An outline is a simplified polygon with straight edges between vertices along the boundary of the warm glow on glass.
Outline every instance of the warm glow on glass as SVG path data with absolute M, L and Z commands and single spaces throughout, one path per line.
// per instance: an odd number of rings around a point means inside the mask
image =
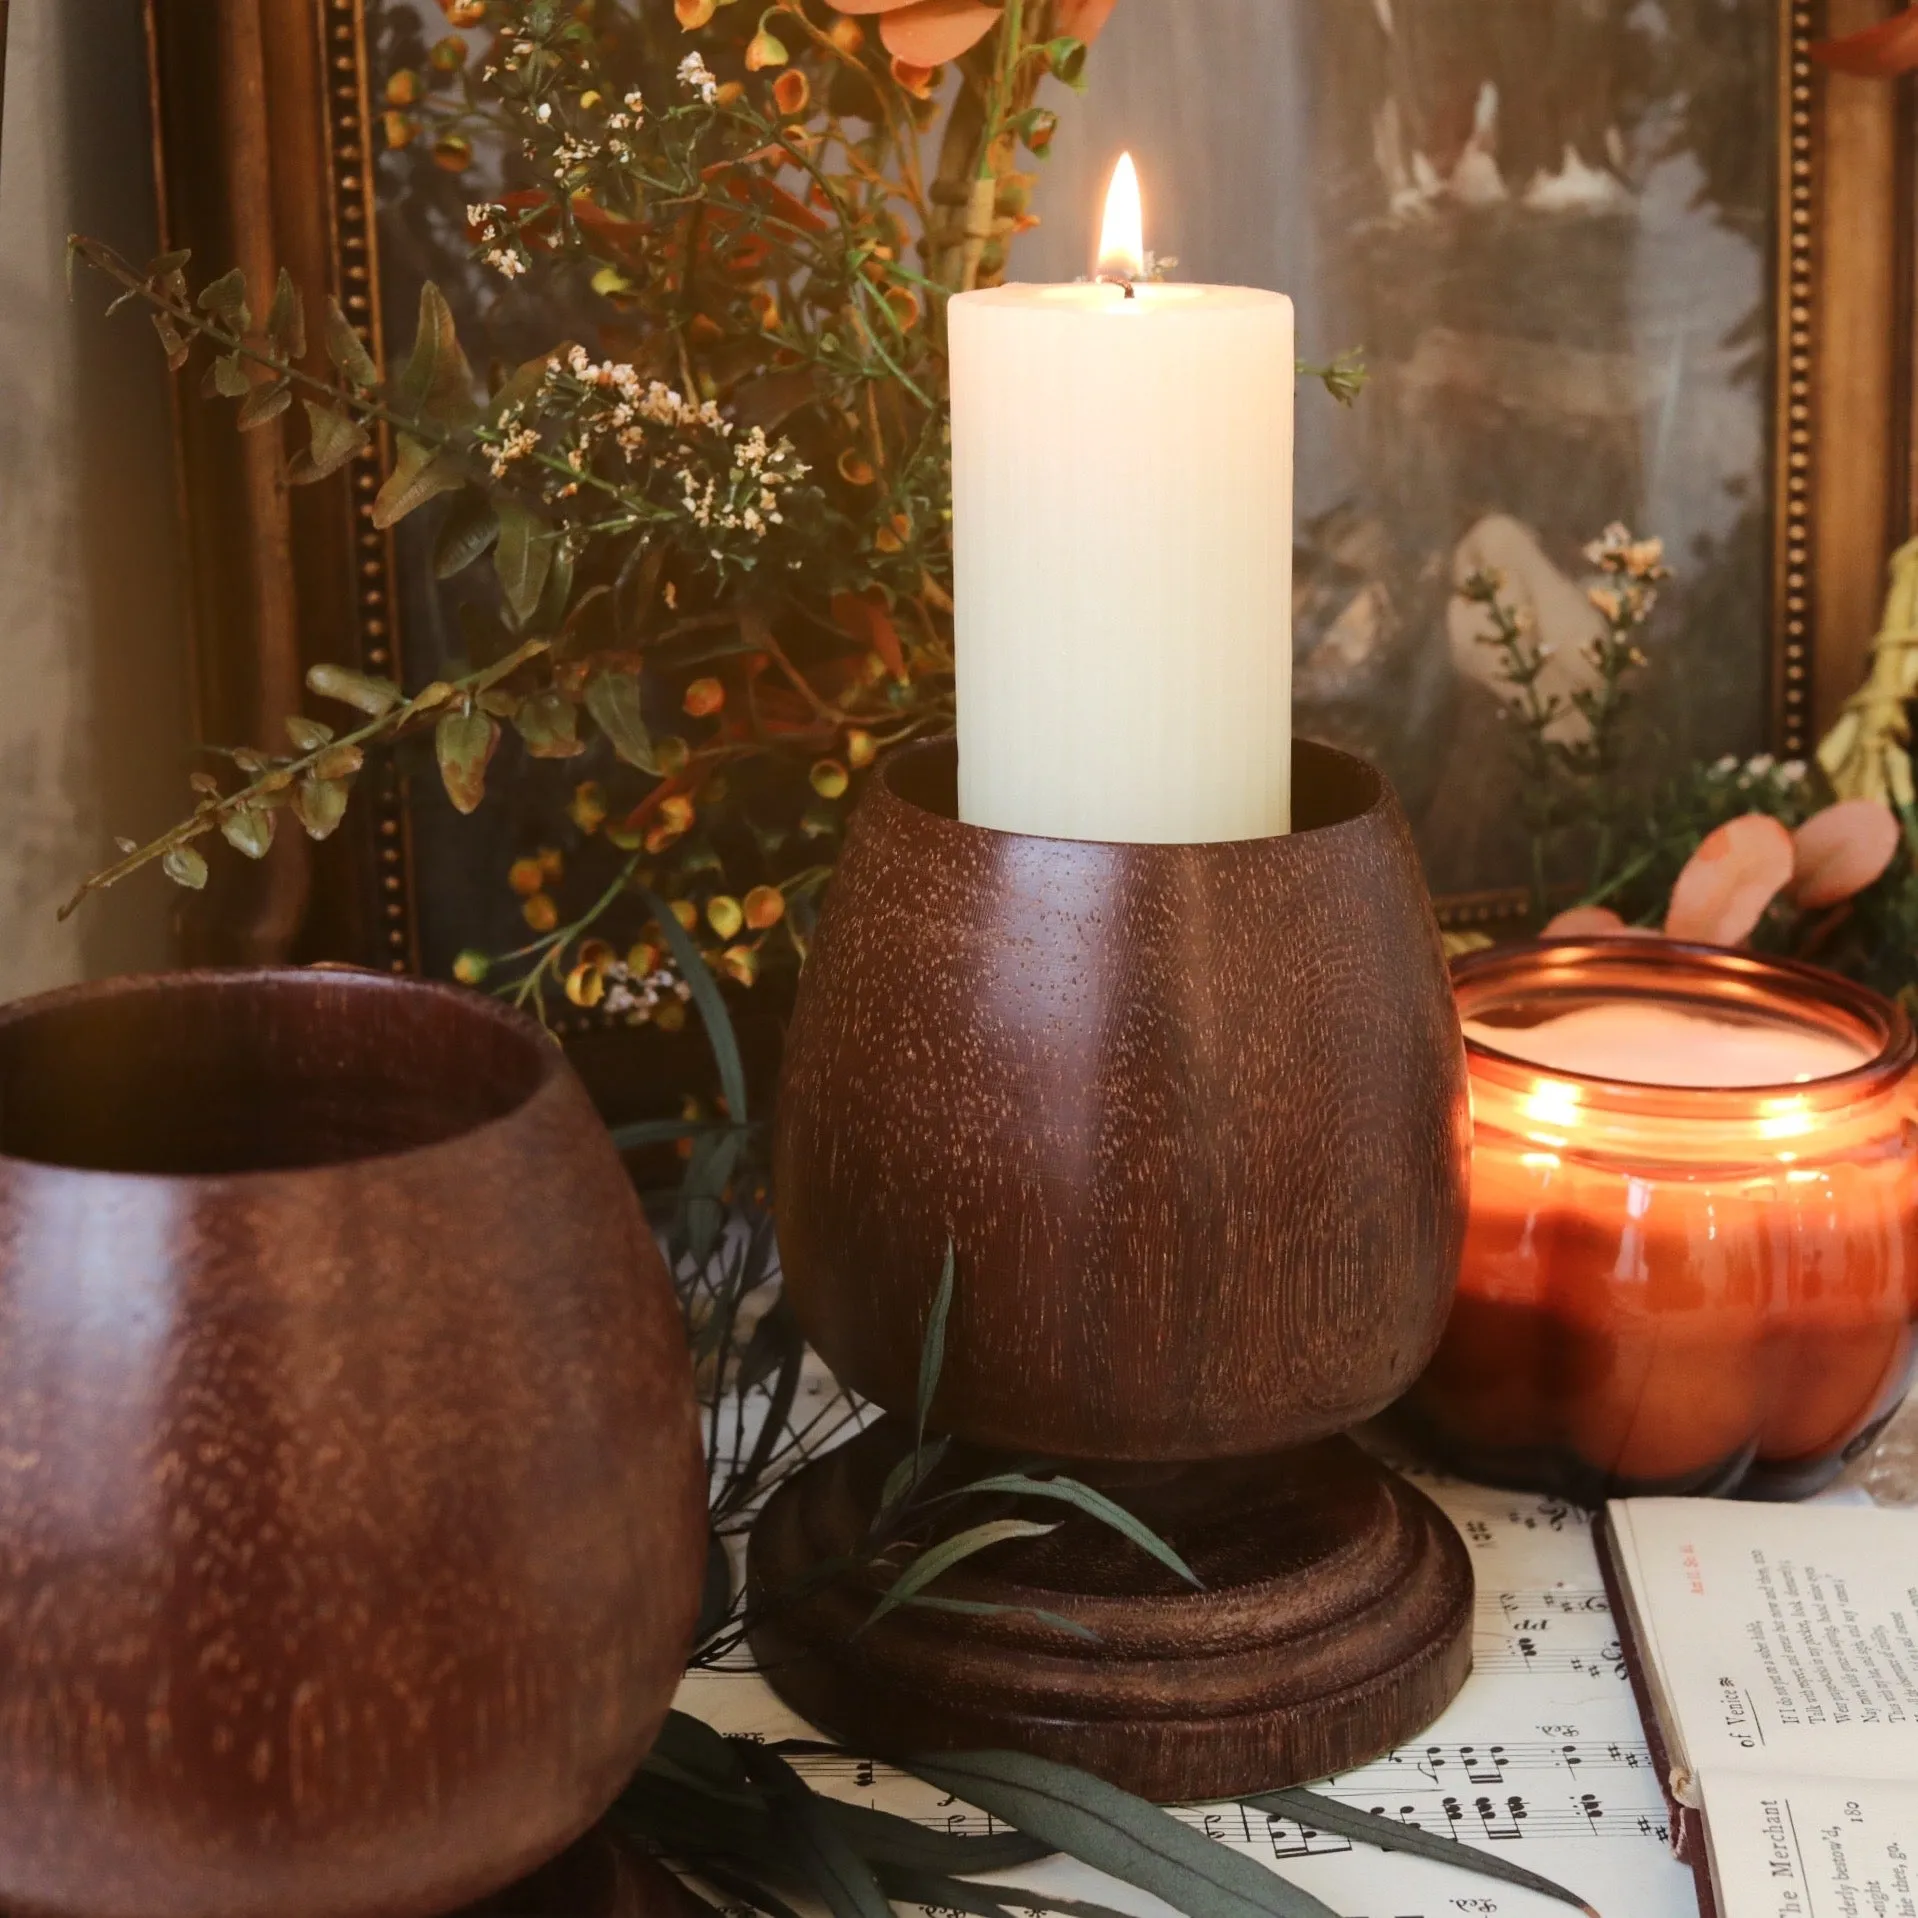
M 1589 1502 L 1632 1493 L 1716 1493 L 1740 1487 L 1764 1497 L 1800 1496 L 1825 1482 L 1902 1396 L 1918 1355 L 1918 1045 L 1902 1012 L 1842 978 L 1752 954 L 1623 939 L 1484 952 L 1460 962 L 1454 978 L 1466 1035 L 1474 1127 L 1469 1214 L 1453 1313 L 1436 1357 L 1405 1405 L 1444 1461 L 1471 1475 L 1570 1493 Z
M 1122 153 L 1112 176 L 1106 199 L 1095 276 L 1135 281 L 1145 276 L 1142 200 L 1136 168 L 1129 152 Z

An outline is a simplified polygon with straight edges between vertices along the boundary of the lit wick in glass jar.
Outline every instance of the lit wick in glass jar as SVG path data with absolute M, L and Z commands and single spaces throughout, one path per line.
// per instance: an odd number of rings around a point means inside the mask
M 1903 1013 L 1866 989 L 1808 966 L 1662 940 L 1556 942 L 1473 955 L 1455 968 L 1474 1102 L 1473 1191 L 1457 1301 L 1437 1357 L 1406 1403 L 1407 1414 L 1450 1461 L 1473 1475 L 1551 1488 L 1591 1501 L 1629 1491 L 1804 1493 L 1828 1479 L 1904 1397 L 1918 1294 L 1918 1132 L 1912 1104 L 1913 1035 Z

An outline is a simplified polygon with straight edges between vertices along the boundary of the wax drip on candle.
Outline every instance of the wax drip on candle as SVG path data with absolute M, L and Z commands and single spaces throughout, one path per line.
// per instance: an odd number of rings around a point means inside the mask
M 1122 287 L 1126 299 L 1136 298 L 1135 282 L 1146 275 L 1142 202 L 1136 167 L 1129 152 L 1122 152 L 1113 173 L 1106 197 L 1094 279 Z

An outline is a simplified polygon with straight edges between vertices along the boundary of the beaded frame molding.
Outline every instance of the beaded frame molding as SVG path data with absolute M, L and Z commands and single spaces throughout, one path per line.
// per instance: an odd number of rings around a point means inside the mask
M 1895 12 L 1904 0 L 1778 0 L 1778 121 L 1770 611 L 1772 748 L 1802 756 L 1862 674 L 1878 615 L 1885 557 L 1914 526 L 1914 150 L 1911 87 L 1830 75 L 1811 60 L 1812 45 Z M 377 353 L 382 343 L 366 0 L 146 0 L 162 245 L 191 247 L 206 264 L 241 263 L 253 285 L 269 285 L 282 264 L 315 299 L 331 293 Z M 405 679 L 391 539 L 370 523 L 384 446 L 319 486 L 287 489 L 272 435 L 234 435 L 229 420 L 184 394 L 176 408 L 182 517 L 188 544 L 197 723 L 206 740 L 266 738 L 296 706 L 306 666 L 328 659 Z M 218 861 L 208 890 L 187 902 L 182 957 L 208 963 L 333 959 L 402 972 L 417 967 L 420 938 L 406 779 L 384 760 L 369 767 L 344 827 L 321 846 L 283 833 L 266 862 Z M 1523 910 L 1523 895 L 1499 890 L 1442 899 L 1440 916 L 1452 926 L 1496 926 Z

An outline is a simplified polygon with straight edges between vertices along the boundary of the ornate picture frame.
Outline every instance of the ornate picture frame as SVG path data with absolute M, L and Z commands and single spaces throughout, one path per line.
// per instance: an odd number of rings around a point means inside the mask
M 1802 757 L 1859 679 L 1878 618 L 1885 556 L 1913 531 L 1918 479 L 1912 351 L 1915 284 L 1914 117 L 1910 87 L 1831 74 L 1812 61 L 1811 46 L 1894 12 L 1894 0 L 1777 0 L 1777 101 L 1769 633 L 1771 750 Z M 190 248 L 209 270 L 237 263 L 262 286 L 285 265 L 315 302 L 331 293 L 377 353 L 383 344 L 375 172 L 379 136 L 367 0 L 146 0 L 164 245 Z M 197 725 L 208 741 L 265 738 L 295 706 L 306 667 L 325 660 L 404 679 L 406 664 L 393 541 L 370 521 L 385 448 L 375 448 L 320 485 L 289 490 L 272 435 L 242 435 L 186 391 L 176 401 L 181 503 L 189 563 Z M 420 889 L 406 773 L 377 762 L 338 836 L 318 846 L 284 833 L 263 863 L 223 862 L 189 916 L 185 957 L 211 963 L 326 958 L 412 971 L 422 959 Z M 1441 900 L 1448 923 L 1486 926 L 1512 917 L 1518 896 L 1496 889 Z

